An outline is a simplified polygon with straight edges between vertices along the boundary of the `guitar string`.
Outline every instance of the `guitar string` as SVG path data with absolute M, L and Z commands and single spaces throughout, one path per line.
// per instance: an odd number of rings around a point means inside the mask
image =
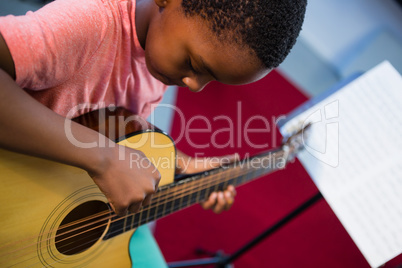
M 95 241 L 99 240 L 99 239 L 98 235 L 96 238 L 85 243 L 81 244 L 82 245 L 88 244 L 89 243 L 93 243 Z M 30 260 L 34 258 L 36 258 L 36 256 L 34 256 L 30 258 L 13 265 L 14 266 Z M 115 233 L 119 233 L 124 228 L 120 229 L 119 229 L 112 232 L 110 234 L 114 235 Z M 71 249 L 64 251 L 67 252 L 75 249 L 77 248 L 73 248 Z M 24 256 L 26 254 L 21 255 L 17 256 L 18 257 Z M 33 251 L 29 253 L 35 253 L 35 251 Z M 32 266 L 39 263 L 39 262 L 36 263 L 32 265 Z M 63 254 L 59 252 L 58 254 L 63 255 Z M 91 236 L 87 236 L 86 238 L 89 237 Z M 80 239 L 80 240 L 84 239 L 84 238 Z M 93 236 L 95 235 L 90 235 Z M 44 248 L 43 246 L 42 248 Z
M 272 151 L 270 152 L 269 152 L 265 155 L 260 156 L 261 160 L 263 158 L 269 157 L 270 158 L 276 153 L 277 153 L 276 151 Z M 164 195 L 162 194 L 168 195 L 170 191 L 169 190 L 171 189 L 169 189 L 166 191 L 161 192 L 162 196 Z M 240 160 L 239 162 L 233 163 L 230 165 L 229 164 L 229 168 L 233 170 L 233 168 L 230 168 L 230 167 L 235 165 L 241 162 Z M 176 190 L 173 188 L 175 187 L 171 188 L 172 190 Z M 216 174 L 213 174 L 210 176 L 214 175 Z M 158 191 L 157 195 L 159 193 Z M 225 171 L 227 170 L 222 170 Z M 195 180 L 198 181 L 200 180 Z M 189 183 L 191 183 L 190 181 Z
M 190 190 L 196 189 L 205 185 L 205 182 L 208 182 L 208 180 L 216 182 L 221 183 L 215 178 L 218 173 L 217 173 L 216 173 L 198 180 L 192 181 L 189 182 L 183 185 L 179 185 L 176 187 L 180 187 L 178 191 L 175 187 L 169 188 L 167 190 L 154 194 L 153 200 L 155 200 L 155 198 L 158 198 L 158 201 L 151 204 L 155 204 L 155 206 L 146 207 L 148 208 L 146 209 L 151 209 L 156 206 L 159 206 L 161 202 L 160 199 L 163 197 L 167 197 L 162 201 L 166 202 L 170 202 L 172 198 L 176 198 L 181 196 L 178 195 L 182 193 L 187 194 L 193 194 L 193 192 L 188 193 L 189 189 Z M 220 172 L 219 171 L 219 175 L 227 172 L 224 170 Z M 80 223 L 80 220 L 77 221 L 73 223 L 75 224 Z M 106 211 L 105 215 L 106 214 L 110 214 L 110 211 Z M 68 225 L 72 225 L 74 224 L 70 224 Z M 88 220 L 88 217 L 87 219 L 84 220 Z
M 96 239 L 89 241 L 83 244 L 93 243 L 92 242 L 99 240 L 99 237 L 96 238 Z M 120 232 L 122 230 L 123 230 L 123 228 L 119 230 L 114 231 L 112 234 Z M 27 261 L 33 258 L 36 258 L 34 257 L 31 258 L 27 260 L 25 260 L 19 263 L 21 263 Z M 66 251 L 66 252 L 74 249 L 76 248 L 73 248 Z M 191 205 L 189 204 L 185 206 Z M 62 255 L 61 253 L 58 254 Z M 35 252 L 34 250 L 33 252 Z M 34 263 L 33 265 L 35 265 Z
M 61 226 L 59 229 L 63 229 L 63 228 L 78 224 L 83 222 L 94 218 L 99 216 L 92 216 L 90 217 L 86 217 L 86 218 L 75 221 L 73 223 Z M 113 215 L 106 218 L 102 218 L 97 221 L 103 221 L 114 217 L 117 215 Z M 112 213 L 110 210 L 107 210 L 102 214 L 106 215 Z M 52 232 L 53 231 L 51 231 L 47 233 L 43 233 L 42 235 L 45 235 Z M 73 229 L 75 230 L 66 231 L 69 232 L 75 231 L 78 229 Z M 11 244 L 7 244 L 2 247 L 8 246 L 12 245 Z M 61 235 L 65 235 L 66 233 L 67 232 L 60 234 Z M 23 242 L 21 240 L 14 243 Z M 130 217 L 131 215 L 132 214 L 128 215 L 125 217 Z M 37 236 L 34 236 L 30 238 L 35 238 Z M 141 211 L 137 213 L 141 213 L 144 211 Z M 160 197 L 159 195 L 158 199 Z M 29 238 L 27 239 L 28 241 L 29 239 Z M 151 206 L 150 208 L 152 208 Z M 120 217 L 119 219 L 121 219 Z M 87 227 L 86 225 L 85 227 Z
M 92 243 L 92 242 L 97 240 L 99 239 L 95 239 L 91 241 L 84 244 Z M 113 232 L 113 233 L 117 233 L 121 230 L 115 230 L 117 231 Z M 190 204 L 187 205 L 181 208 L 183 208 L 188 207 Z M 57 263 L 57 260 L 56 260 L 51 264 Z M 59 253 L 60 256 L 63 256 L 63 254 Z M 73 250 L 71 249 L 69 250 L 67 251 L 69 251 Z M 51 258 L 46 259 L 48 260 Z
M 87 227 L 90 225 L 94 225 L 91 223 L 84 226 L 80 226 L 80 227 L 75 229 L 66 231 L 66 232 L 56 235 L 56 237 L 59 236 L 65 235 L 68 233 L 76 231 Z M 124 217 L 119 218 L 111 222 L 119 221 L 125 218 L 132 217 L 136 214 L 131 214 Z M 157 206 L 151 206 L 149 207 L 144 207 L 145 209 L 139 213 L 149 212 L 151 208 L 156 207 Z M 115 214 L 114 216 L 110 216 L 106 218 L 102 218 L 98 220 L 97 221 L 97 222 L 102 221 L 115 217 Z M 174 200 L 172 199 L 168 201 L 164 200 L 164 202 L 161 202 L 157 205 L 160 206 L 161 204 L 165 204 Z M 198 190 L 196 189 L 200 187 L 185 187 L 184 190 L 193 189 Z M 196 192 L 197 191 L 189 192 L 188 191 L 183 193 L 186 195 L 190 195 Z M 171 196 L 177 199 L 184 195 L 182 193 L 181 195 Z M 205 184 L 204 180 L 201 185 L 199 181 L 195 181 L 198 182 L 199 186 L 204 186 Z M 216 180 L 216 183 L 219 184 L 225 181 L 222 181 Z M 104 225 L 99 225 L 94 228 L 98 228 Z M 166 212 L 162 211 L 161 212 L 157 212 L 160 213 L 164 214 Z M 67 237 L 66 239 L 60 240 L 61 243 L 64 240 L 68 239 Z M 93 229 L 90 229 L 86 231 L 90 231 Z M 211 180 L 207 180 L 209 181 L 213 181 L 213 179 Z M 80 235 L 81 233 L 77 234 L 75 235 Z M 108 215 L 110 212 L 109 210 Z M 49 238 L 50 239 L 54 237 Z M 104 223 L 107 224 L 109 223 Z
M 201 184 L 205 185 L 205 181 L 210 182 L 213 180 L 216 175 L 218 175 L 218 176 L 223 174 L 223 172 L 219 172 L 221 173 L 214 174 L 211 176 L 210 176 L 208 180 L 196 180 L 197 184 Z M 247 172 L 250 170 L 242 170 L 246 172 L 242 172 L 244 176 Z M 132 215 L 127 215 L 125 218 L 134 216 Z M 234 169 L 230 169 L 230 172 L 233 173 L 234 171 Z M 225 182 L 225 180 L 223 181 L 222 181 L 215 185 L 221 184 L 219 183 Z M 230 179 L 226 179 L 226 183 L 229 180 L 233 178 L 228 178 Z M 102 221 L 107 219 L 101 219 L 98 221 Z M 146 209 L 148 209 L 148 213 L 149 213 L 149 209 L 152 207 L 150 207 Z M 107 211 L 107 214 L 111 213 L 109 212 L 111 211 Z M 166 212 L 162 211 L 162 215 Z M 67 233 L 62 233 L 64 234 L 60 234 L 60 235 L 64 235 Z M 115 220 L 121 220 L 121 218 L 117 219 Z M 241 174 L 238 172 L 237 170 L 237 174 Z M 184 190 L 186 190 L 186 187 L 184 187 Z M 115 216 L 112 216 L 108 218 L 111 218 Z M 196 187 L 191 187 L 194 188 L 198 188 Z M 160 215 L 156 216 L 159 217 L 159 216 Z M 234 176 L 229 176 L 232 177 Z M 53 238 L 48 238 L 51 239 Z M 187 188 L 189 188 L 188 186 Z M 114 222 L 113 220 L 112 222 Z M 108 224 L 107 222 L 106 224 Z M 98 226 L 97 228 L 99 228 Z M 126 226 L 125 227 L 126 229 Z
M 217 175 L 219 176 L 223 174 L 225 172 L 220 172 L 216 174 L 214 174 L 207 179 L 209 180 L 198 180 L 194 182 L 198 182 L 196 183 L 201 184 L 201 182 L 205 185 L 204 181 L 210 182 L 214 179 L 211 177 L 215 177 Z M 219 182 L 216 186 L 221 183 L 224 182 L 226 182 L 232 179 L 232 178 L 227 179 L 227 178 L 224 180 Z M 121 220 L 122 220 L 122 218 L 119 218 L 115 220 L 110 223 Z M 241 172 L 243 173 L 242 175 L 246 174 L 249 170 L 248 168 L 245 172 Z M 229 169 L 229 172 L 233 173 L 234 171 L 234 169 Z M 132 215 L 128 215 L 123 218 L 132 217 Z M 91 230 L 101 227 L 99 226 L 96 227 L 91 229 Z M 161 215 L 162 215 L 166 212 L 162 211 Z M 52 238 L 53 237 L 49 238 L 46 240 L 52 239 Z M 240 174 L 240 172 L 237 172 L 237 174 Z M 102 221 L 107 219 L 101 219 Z M 126 226 L 122 229 L 122 230 L 126 228 Z M 65 233 L 63 234 L 59 234 L 61 235 L 65 235 Z M 116 230 L 119 232 L 120 232 L 120 230 Z M 147 208 L 148 210 L 149 213 L 149 208 Z M 194 187 L 192 188 L 196 188 L 198 187 Z M 108 214 L 110 213 L 108 210 Z M 156 216 L 159 217 L 159 215 Z M 108 224 L 110 224 L 109 223 L 105 223 Z M 255 171 L 254 169 L 253 172 Z M 110 217 L 111 218 L 114 216 Z M 84 231 L 83 233 L 85 233 Z
M 12 252 L 7 253 L 9 254 L 14 253 L 16 251 L 18 251 L 26 248 L 30 246 L 34 246 L 37 245 L 37 244 L 51 239 L 55 237 L 52 237 L 41 241 L 39 241 L 39 242 L 28 246 L 21 249 L 16 250 Z M 113 222 L 121 220 L 123 218 L 119 218 L 115 220 L 110 222 L 111 223 L 113 223 Z M 87 243 L 90 243 L 99 239 L 99 238 L 96 239 L 89 242 Z M 116 232 L 120 232 L 123 228 L 120 230 L 114 231 Z M 162 215 L 165 213 L 162 211 L 161 215 Z M 95 229 L 100 227 L 101 226 L 97 226 Z M 110 223 L 108 223 L 104 224 L 106 225 Z M 130 215 L 129 215 L 130 217 L 132 216 Z M 160 216 L 159 214 L 158 216 Z
M 181 208 L 182 208 L 190 206 L 192 204 L 187 204 L 183 207 L 182 205 Z M 91 243 L 95 240 L 91 241 L 86 243 L 86 244 Z M 116 230 L 115 233 L 120 231 L 121 230 Z M 246 177 L 243 177 L 243 181 L 245 178 Z M 67 251 L 69 251 L 73 250 L 71 249 L 69 250 Z M 254 172 L 255 172 L 255 170 L 251 171 Z M 61 255 L 63 254 L 58 253 Z M 217 174 L 220 175 L 222 174 Z M 196 199 L 195 197 L 194 199 Z M 98 239 L 94 239 L 96 240 Z
M 223 171 L 215 174 L 210 175 L 211 178 L 214 182 L 215 180 L 215 178 L 212 178 L 212 176 L 225 173 L 226 172 L 229 170 L 235 170 L 235 168 L 228 168 L 230 169 L 222 170 Z M 178 191 L 173 188 L 175 187 L 172 187 L 171 189 L 173 192 L 174 190 L 176 194 Z M 199 180 L 195 180 L 198 181 L 204 182 L 207 180 L 202 180 L 203 179 Z M 187 185 L 192 183 L 193 182 L 195 181 L 191 181 L 191 182 L 186 183 Z M 185 190 L 189 190 L 186 188 L 184 188 L 181 190 L 179 191 Z M 269 157 L 272 157 L 273 154 L 269 154 Z M 234 176 L 230 175 L 228 177 L 232 178 Z M 167 198 L 171 197 L 172 196 L 168 196 Z M 166 192 L 169 194 L 169 191 Z M 268 156 L 264 156 L 264 158 L 266 157 Z
M 99 240 L 99 238 L 96 238 L 96 239 L 89 241 L 85 243 L 84 242 L 84 246 L 86 244 L 93 243 L 95 241 Z M 112 234 L 120 232 L 123 228 L 121 230 L 117 230 L 112 233 Z M 61 256 L 66 256 L 64 255 L 63 254 L 59 252 L 58 254 Z M 76 248 L 73 248 L 66 251 L 66 252 L 70 251 Z M 45 261 L 50 259 L 52 257 L 48 257 L 50 258 L 45 259 Z M 192 204 L 187 204 L 185 207 L 189 206 L 190 205 Z M 53 262 L 55 263 L 58 261 Z M 182 208 L 184 208 L 183 206 Z M 33 265 L 35 265 L 34 263 Z
M 200 180 L 194 181 L 198 183 L 197 184 L 201 185 L 201 182 L 204 186 L 205 185 L 205 181 L 210 182 L 213 180 L 216 175 L 221 175 L 226 172 L 219 172 L 221 173 L 214 174 L 211 176 L 210 176 L 208 180 Z M 99 219 L 97 222 L 107 220 L 105 219 Z M 230 169 L 230 172 L 233 173 L 235 169 Z M 132 215 L 128 215 L 124 218 L 131 217 L 132 217 Z M 248 170 L 245 170 L 245 172 L 241 172 L 244 174 L 248 172 Z M 218 185 L 226 180 L 219 182 L 219 183 L 215 185 Z M 67 232 L 60 234 L 58 235 L 65 235 L 66 233 Z M 88 226 L 88 224 L 86 226 L 82 226 L 80 227 L 84 228 Z M 110 215 L 110 211 L 106 211 L 108 215 L 109 213 Z M 184 187 L 184 190 L 187 190 L 185 189 L 190 187 Z M 149 209 L 152 207 L 150 207 L 146 209 L 148 209 L 148 213 L 149 213 Z M 166 212 L 162 211 L 162 215 Z M 230 178 L 225 181 L 227 181 L 231 179 L 232 178 Z M 237 174 L 241 174 L 238 172 L 237 170 Z M 108 218 L 111 218 L 115 216 L 112 216 Z M 121 220 L 121 218 L 120 218 L 116 220 Z M 198 188 L 196 187 L 191 187 L 194 188 Z M 93 224 L 95 223 L 92 223 L 89 225 Z M 157 218 L 159 216 L 158 214 Z M 232 177 L 234 176 L 229 176 Z M 48 238 L 51 239 L 53 238 Z M 106 224 L 108 224 L 107 222 Z M 98 226 L 97 228 L 99 228 Z M 160 199 L 160 196 L 159 197 Z M 126 226 L 125 227 L 126 229 Z
M 89 241 L 83 244 L 93 243 L 92 242 L 99 240 L 98 236 L 97 238 L 91 241 Z M 123 230 L 123 227 L 121 230 L 117 230 L 114 232 L 112 233 L 121 232 L 119 231 Z M 74 248 L 71 249 L 66 251 L 66 252 L 69 251 L 73 250 Z M 185 205 L 187 206 L 191 205 L 189 204 Z M 60 253 L 58 253 L 61 255 L 64 255 Z M 252 171 L 255 172 L 255 171 L 256 170 Z
M 86 217 L 62 226 L 61 225 L 59 229 L 61 229 L 72 226 L 73 225 L 79 224 L 85 221 L 90 220 L 94 218 L 112 213 L 112 211 L 108 210 L 104 210 L 106 211 L 100 212 L 97 214 Z M 166 196 L 165 192 L 169 192 L 167 191 L 169 190 L 173 191 L 174 186 L 173 188 L 165 190 L 165 191 L 155 193 L 153 199 L 158 198 L 162 196 Z M 13 244 L 14 243 L 23 242 L 23 240 L 21 241 L 22 240 L 6 244 L 0 247 L 0 249 Z M 184 191 L 182 190 L 188 190 L 185 188 L 179 186 L 183 186 L 182 185 L 178 185 L 179 189 L 179 191 L 175 193 L 180 193 Z M 214 179 L 212 174 L 212 176 L 208 177 L 208 179 Z M 32 236 L 34 237 L 27 238 L 28 240 L 36 237 L 37 236 Z M 194 181 L 192 181 L 187 184 L 183 184 L 187 186 L 192 182 Z M 46 236 L 47 233 L 42 234 Z M 143 211 L 141 211 L 137 213 L 141 213 Z M 203 179 L 199 180 L 202 181 L 202 180 Z M 192 188 L 187 188 L 190 189 Z M 131 215 L 126 215 L 129 216 Z

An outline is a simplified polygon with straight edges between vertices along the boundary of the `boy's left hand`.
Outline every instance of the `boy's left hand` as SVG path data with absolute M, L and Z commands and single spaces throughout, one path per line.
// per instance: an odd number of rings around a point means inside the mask
M 216 168 L 224 164 L 228 164 L 237 160 L 239 156 L 236 154 L 227 156 L 210 158 L 194 158 L 190 157 L 179 151 L 176 152 L 178 157 L 177 164 L 176 173 L 182 173 L 187 174 L 196 173 Z M 215 192 L 211 193 L 207 201 L 202 202 L 201 205 L 204 209 L 212 209 L 212 211 L 218 214 L 225 210 L 228 210 L 233 204 L 236 193 L 234 186 L 230 185 L 225 191 Z
M 212 209 L 214 213 L 220 214 L 222 211 L 230 209 L 234 201 L 234 197 L 236 196 L 236 191 L 234 187 L 235 186 L 230 185 L 225 191 L 215 192 L 211 193 L 207 201 L 202 202 L 201 205 L 204 209 Z

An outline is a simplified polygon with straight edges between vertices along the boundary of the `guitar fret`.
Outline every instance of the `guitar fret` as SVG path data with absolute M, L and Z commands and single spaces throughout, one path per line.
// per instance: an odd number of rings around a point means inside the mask
M 250 177 L 249 179 L 247 175 L 246 178 L 241 182 L 244 183 L 250 180 L 251 179 L 253 179 L 257 176 L 255 175 L 256 169 L 253 169 L 250 173 Z
M 213 188 L 212 192 L 217 192 L 219 189 L 219 183 L 218 183 L 214 185 L 210 188 Z
M 199 192 L 195 192 L 189 195 L 189 204 L 192 204 L 196 202 L 192 202 L 193 199 L 196 200 L 198 193 Z
M 179 207 L 180 209 L 180 200 L 182 199 L 177 199 L 177 198 L 173 200 L 172 208 L 171 212 L 174 212 L 178 210 Z
M 228 185 L 235 185 L 235 178 L 232 178 L 228 180 Z
M 183 204 L 182 200 L 184 199 L 181 198 L 177 199 L 168 201 L 164 204 L 158 205 L 158 207 L 165 206 L 166 204 L 166 207 L 171 207 L 169 213 L 167 213 L 167 210 L 158 212 L 155 218 L 156 219 L 157 219 L 183 208 Z
M 206 198 L 207 189 L 205 188 L 203 189 L 200 191 L 199 190 L 200 194 L 199 196 L 200 200 L 199 201 L 207 199 Z
M 152 220 L 155 220 L 164 216 L 163 209 L 164 204 L 160 204 L 156 205 L 155 209 L 155 213 L 152 218 Z
M 132 222 L 131 229 L 135 228 L 139 226 L 139 221 L 141 213 L 136 213 L 134 216 L 134 218 Z
M 187 204 L 189 199 L 189 195 L 183 195 L 182 200 L 182 206 L 183 208 L 187 206 L 189 204 Z
M 191 205 L 197 203 L 197 196 L 193 197 L 190 199 L 189 205 Z
M 237 176 L 234 180 L 236 185 L 238 185 L 242 183 L 243 176 Z
M 179 210 L 182 206 L 183 200 L 183 196 L 182 194 L 180 200 L 179 204 L 179 208 L 178 208 Z
M 201 199 L 201 190 L 204 186 L 205 187 L 202 180 L 199 180 L 192 183 L 193 185 L 193 189 L 195 189 L 195 193 L 193 193 L 193 195 L 195 194 L 194 201 L 192 197 L 191 198 L 191 204 L 199 203 Z
M 201 192 L 199 189 L 197 192 L 195 203 L 199 203 L 201 200 L 200 201 Z M 203 187 L 201 185 L 201 180 L 197 181 L 199 182 L 196 182 L 197 187 L 201 187 L 199 186 Z
M 149 210 L 149 215 L 150 215 L 148 219 L 148 222 L 152 221 L 156 219 L 157 211 L 157 206 L 152 206 L 152 203 L 151 205 L 152 207 Z
M 145 211 L 142 209 L 141 208 L 140 215 L 140 216 L 138 224 L 141 225 L 142 219 L 143 221 Z
M 123 226 L 123 232 L 127 231 L 126 230 L 127 222 L 127 217 L 124 217 Z
M 132 220 L 133 222 L 134 215 L 129 215 L 131 216 L 127 216 L 124 223 L 124 232 L 131 230 Z
M 177 211 L 183 208 L 182 205 L 182 203 L 178 203 L 180 204 L 174 206 L 174 211 Z
M 168 214 L 172 213 L 172 208 L 173 200 L 170 200 L 166 202 L 167 212 L 166 210 L 166 215 L 170 215 Z
M 148 209 L 144 210 L 146 211 L 146 217 L 144 219 L 144 223 L 145 223 L 149 222 L 150 214 L 150 210 Z
M 163 202 L 162 210 L 161 214 L 162 212 L 162 216 L 166 215 L 166 202 Z
M 161 211 L 160 210 L 161 206 L 160 204 L 162 196 L 165 198 L 168 196 L 171 191 L 170 187 L 169 189 L 168 187 L 165 191 L 160 193 L 156 202 L 150 204 L 155 207 L 155 210 L 153 214 L 153 220 L 154 220 L 160 217 L 159 215 Z M 157 204 L 154 204 L 155 203 Z M 162 211 L 163 213 L 163 210 Z
M 204 190 L 202 196 L 203 200 L 207 200 L 207 199 L 212 191 L 211 189 L 213 186 L 212 181 L 213 183 L 213 180 L 209 178 L 209 181 L 205 187 L 205 192 Z M 218 176 L 219 178 L 221 174 L 222 173 L 224 172 L 220 172 Z
M 234 180 L 231 178 L 232 179 L 225 180 L 223 184 L 223 190 L 226 190 L 227 186 L 233 183 Z

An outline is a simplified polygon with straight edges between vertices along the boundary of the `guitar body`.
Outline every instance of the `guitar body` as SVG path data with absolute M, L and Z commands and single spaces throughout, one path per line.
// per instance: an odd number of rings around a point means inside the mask
M 79 225 L 79 230 L 63 236 L 61 225 L 75 224 L 78 219 L 87 217 L 108 210 L 107 200 L 85 171 L 77 168 L 41 159 L 7 151 L 0 149 L 0 198 L 2 206 L 0 208 L 1 225 L 0 234 L 0 267 L 131 267 L 131 261 L 129 255 L 129 241 L 133 231 L 126 232 L 108 239 L 103 239 L 109 228 L 111 219 L 109 214 L 105 215 L 108 219 L 96 218 L 91 222 L 85 222 Z M 141 150 L 151 160 L 161 173 L 162 179 L 160 185 L 168 184 L 174 181 L 175 159 L 175 149 L 171 139 L 160 132 L 140 131 L 133 135 L 122 139 L 119 143 Z

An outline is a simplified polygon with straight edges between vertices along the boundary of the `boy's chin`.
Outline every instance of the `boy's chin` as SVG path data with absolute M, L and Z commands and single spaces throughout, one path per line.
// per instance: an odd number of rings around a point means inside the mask
M 159 73 L 157 73 L 154 77 L 161 82 L 166 85 L 171 86 L 175 86 L 186 87 L 186 86 L 183 82 L 179 81 L 176 81 L 170 78 L 169 77 Z
M 167 76 L 157 71 L 151 67 L 146 66 L 150 74 L 156 79 L 166 85 L 171 86 L 175 85 L 178 86 L 186 86 L 181 82 L 175 81 Z

